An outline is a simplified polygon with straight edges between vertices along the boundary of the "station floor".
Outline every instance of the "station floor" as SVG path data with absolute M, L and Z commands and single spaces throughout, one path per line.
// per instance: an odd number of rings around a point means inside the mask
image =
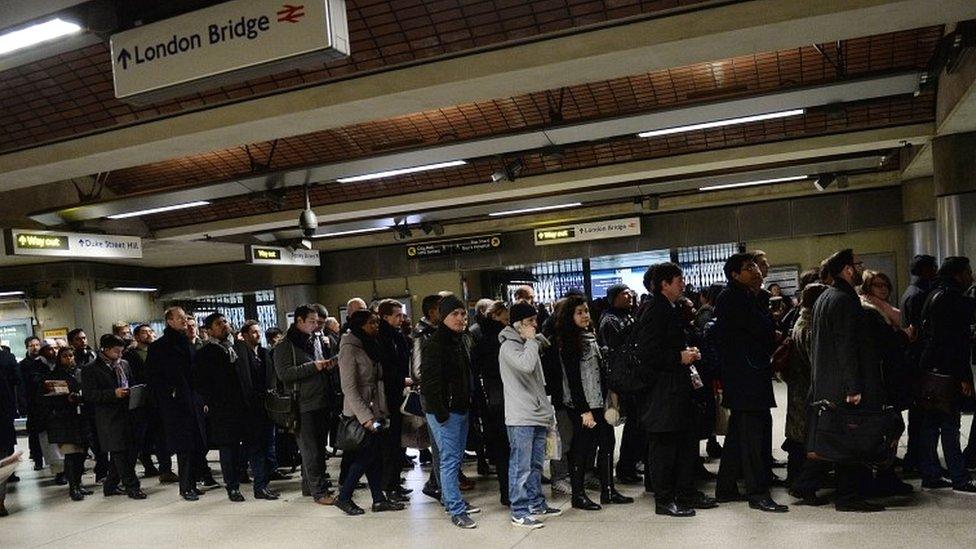
M 617 549 L 626 547 L 843 548 L 925 548 L 976 547 L 976 497 L 955 494 L 951 490 L 916 492 L 914 497 L 888 503 L 888 512 L 865 515 L 835 512 L 831 506 L 817 508 L 792 506 L 788 514 L 774 515 L 752 510 L 744 503 L 725 504 L 686 520 L 655 516 L 652 498 L 635 486 L 619 487 L 624 493 L 638 497 L 633 505 L 610 506 L 599 512 L 572 511 L 566 498 L 551 500 L 550 504 L 565 509 L 564 516 L 549 519 L 543 529 L 528 531 L 511 526 L 507 510 L 499 505 L 495 478 L 479 479 L 477 488 L 465 496 L 484 510 L 473 517 L 480 523 L 477 529 L 466 531 L 453 527 L 437 503 L 418 492 L 428 471 L 418 468 L 405 472 L 408 487 L 416 489 L 406 511 L 346 517 L 336 508 L 319 506 L 300 496 L 298 479 L 274 484 L 284 497 L 274 502 L 253 500 L 245 489 L 246 503 L 230 503 L 220 487 L 192 503 L 181 500 L 174 485 L 161 486 L 153 478 L 143 482 L 149 499 L 137 502 L 124 497 L 105 498 L 98 494 L 78 503 L 69 501 L 65 488 L 53 486 L 47 471 L 34 472 L 26 461 L 18 472 L 23 480 L 11 488 L 6 503 L 12 515 L 0 519 L 0 549 L 31 547 L 152 548 L 174 547 L 203 548 L 241 547 L 420 548 L 572 548 L 583 547 Z M 774 439 L 782 440 L 784 407 L 774 410 Z M 791 503 L 791 499 L 781 487 L 772 493 L 780 503 Z M 356 502 L 368 509 L 368 491 L 356 491 Z M 785 387 L 776 386 L 778 402 L 785 405 Z M 330 460 L 330 471 L 337 477 L 338 460 Z M 970 417 L 964 417 L 963 436 L 968 436 Z M 473 464 L 465 467 L 468 476 L 476 477 Z M 715 488 L 711 482 L 702 488 L 709 493 Z M 920 481 L 909 479 L 918 491 Z M 717 463 L 706 465 L 714 472 Z M 777 448 L 777 458 L 786 458 Z

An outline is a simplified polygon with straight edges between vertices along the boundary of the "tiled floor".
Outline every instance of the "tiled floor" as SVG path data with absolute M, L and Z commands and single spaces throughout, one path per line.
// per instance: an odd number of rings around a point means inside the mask
M 957 495 L 950 491 L 922 492 L 883 513 L 865 515 L 836 513 L 830 508 L 793 507 L 786 515 L 770 515 L 751 510 L 743 503 L 726 504 L 690 519 L 670 519 L 654 515 L 652 501 L 639 487 L 621 487 L 624 492 L 637 497 L 637 503 L 589 513 L 570 509 L 565 498 L 549 502 L 566 510 L 563 516 L 547 520 L 547 527 L 529 532 L 509 525 L 507 510 L 498 505 L 495 479 L 483 479 L 468 499 L 485 510 L 475 516 L 480 527 L 468 532 L 453 527 L 437 503 L 418 492 L 427 471 L 419 469 L 407 472 L 408 486 L 418 489 L 405 512 L 346 517 L 338 509 L 318 506 L 301 497 L 297 479 L 275 484 L 285 497 L 277 502 L 254 501 L 245 490 L 246 503 L 230 503 L 220 488 L 194 503 L 181 501 L 173 485 L 161 486 L 151 479 L 143 485 L 150 498 L 144 501 L 93 496 L 80 503 L 70 502 L 64 488 L 52 486 L 46 472 L 35 473 L 26 462 L 21 467 L 22 482 L 12 488 L 6 501 L 12 515 L 0 520 L 0 548 L 40 547 L 146 548 L 179 547 L 270 547 L 390 548 L 495 547 L 593 547 L 617 549 L 627 547 L 787 547 L 791 549 L 806 547 L 912 547 L 976 547 L 976 497 Z M 777 439 L 782 431 L 782 407 L 775 414 Z M 365 507 L 369 500 L 367 491 L 358 491 L 355 498 Z M 779 488 L 773 496 L 785 504 L 792 500 Z M 781 386 L 776 387 L 781 404 L 786 401 Z M 964 417 L 964 437 L 971 419 Z M 336 476 L 337 459 L 329 463 Z M 467 472 L 474 477 L 473 465 Z

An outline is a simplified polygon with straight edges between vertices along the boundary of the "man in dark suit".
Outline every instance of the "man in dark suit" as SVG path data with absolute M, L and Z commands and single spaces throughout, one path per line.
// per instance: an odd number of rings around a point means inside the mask
M 683 296 L 685 284 L 681 270 L 676 264 L 668 262 L 651 266 L 645 275 L 645 285 L 652 294 L 650 302 L 643 310 L 637 328 L 642 356 L 642 368 L 638 373 L 650 387 L 641 422 L 648 433 L 649 443 L 648 461 L 654 489 L 657 514 L 678 517 L 695 516 L 694 508 L 705 509 L 717 507 L 716 501 L 693 489 L 698 462 L 698 441 L 695 418 L 697 413 L 692 395 L 694 390 L 702 390 L 700 380 L 696 389 L 690 369 L 701 357 L 699 350 L 689 346 L 683 328 L 680 313 L 673 303 Z
M 17 393 L 18 413 L 20 417 L 31 416 L 31 410 L 33 393 L 36 389 L 33 384 L 33 378 L 39 359 L 39 354 L 42 344 L 41 340 L 35 336 L 29 336 L 24 341 L 27 354 L 18 364 L 19 384 Z M 40 445 L 38 432 L 28 429 L 29 457 L 34 463 L 34 471 L 42 470 L 44 466 L 43 452 Z
M 206 464 L 202 457 L 206 450 L 205 423 L 202 404 L 193 389 L 194 350 L 187 335 L 187 316 L 181 307 L 171 307 L 165 311 L 166 326 L 163 336 L 150 345 L 147 356 L 147 370 L 154 389 L 153 393 L 162 421 L 168 450 L 177 454 L 179 480 L 181 496 L 187 501 L 196 501 L 204 492 L 196 488 L 196 479 L 205 474 Z
M 102 450 L 110 454 L 110 469 L 103 485 L 104 496 L 127 494 L 131 499 L 145 499 L 146 495 L 141 489 L 134 470 L 138 449 L 133 413 L 130 409 L 130 388 L 131 371 L 127 363 L 121 358 L 126 343 L 121 338 L 107 333 L 100 340 L 100 352 L 95 359 L 82 368 L 83 395 L 86 401 L 94 405 L 94 414 L 98 438 Z M 124 490 L 118 486 L 121 480 Z
M 723 405 L 731 410 L 729 430 L 719 471 L 716 489 L 716 499 L 720 502 L 741 500 L 736 484 L 739 477 L 744 476 L 749 507 L 769 512 L 787 512 L 789 507 L 774 502 L 769 493 L 770 479 L 768 457 L 771 451 L 772 437 L 772 417 L 769 409 L 775 406 L 770 359 L 776 343 L 774 321 L 757 294 L 762 285 L 756 282 L 763 276 L 752 253 L 737 253 L 729 257 L 723 268 L 729 283 L 716 300 L 715 312 L 719 328 L 718 352 L 721 362 L 721 374 L 723 389 Z
M 255 499 L 278 499 L 278 494 L 268 488 L 268 481 L 282 479 L 283 475 L 276 474 L 274 464 L 266 458 L 274 454 L 275 428 L 264 408 L 264 397 L 269 389 L 273 388 L 275 377 L 270 351 L 261 346 L 261 326 L 255 320 L 247 320 L 240 330 L 241 339 L 236 342 L 238 375 L 240 379 L 244 397 L 246 420 L 248 427 L 245 440 L 245 449 L 254 474 L 253 485 Z
M 178 483 L 178 478 L 172 471 L 172 456 L 167 449 L 159 411 L 151 397 L 141 412 L 136 430 L 140 440 L 140 460 L 144 467 L 146 477 L 159 476 L 160 483 Z M 155 333 L 148 324 L 141 324 L 134 329 L 134 343 L 128 347 L 122 357 L 130 365 L 134 384 L 146 384 L 149 392 L 153 391 L 152 380 L 146 364 L 149 346 L 155 341 Z M 151 454 L 156 455 L 159 466 L 152 465 Z

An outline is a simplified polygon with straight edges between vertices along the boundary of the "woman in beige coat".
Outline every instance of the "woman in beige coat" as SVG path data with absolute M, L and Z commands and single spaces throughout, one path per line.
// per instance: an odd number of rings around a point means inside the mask
M 355 417 L 365 430 L 365 435 L 358 449 L 343 454 L 343 468 L 347 470 L 335 505 L 349 515 L 361 515 L 365 511 L 352 501 L 353 490 L 365 473 L 373 499 L 372 512 L 403 510 L 403 504 L 389 501 L 382 492 L 382 463 L 380 455 L 381 437 L 388 436 L 387 411 L 379 359 L 380 353 L 375 337 L 378 331 L 380 319 L 375 314 L 365 310 L 354 312 L 348 319 L 348 332 L 342 336 L 339 351 L 339 369 L 342 389 L 344 394 L 343 413 L 344 417 Z

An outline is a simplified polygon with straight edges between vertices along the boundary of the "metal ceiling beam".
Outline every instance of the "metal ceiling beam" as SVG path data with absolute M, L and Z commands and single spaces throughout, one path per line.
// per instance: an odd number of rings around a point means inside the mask
M 457 160 L 492 156 L 543 148 L 552 145 L 567 145 L 654 130 L 798 108 L 812 108 L 882 97 L 913 93 L 917 89 L 918 77 L 915 71 L 844 82 L 668 110 L 476 140 L 347 161 L 259 176 L 207 186 L 148 195 L 139 195 L 103 202 L 50 210 L 29 215 L 32 220 L 48 225 L 102 218 L 110 215 L 203 200 L 212 200 L 267 190 L 269 180 L 285 186 L 301 186 L 305 184 L 332 181 L 340 177 Z
M 971 0 L 942 0 L 934 4 L 929 0 L 825 0 L 799 3 L 794 0 L 755 0 L 569 34 L 524 44 L 464 54 L 455 57 L 379 73 L 350 78 L 294 91 L 189 113 L 16 152 L 0 156 L 0 189 L 9 190 L 273 139 L 403 115 L 439 107 L 597 81 L 741 55 L 883 33 L 976 18 L 976 3 Z
M 358 220 L 406 215 L 413 212 L 457 207 L 458 203 L 479 204 L 506 202 L 532 197 L 565 194 L 643 180 L 688 178 L 694 175 L 826 157 L 861 153 L 899 147 L 905 143 L 924 144 L 928 142 L 933 131 L 933 124 L 911 125 L 793 140 L 608 165 L 521 178 L 514 182 L 477 184 L 417 193 L 335 204 L 314 208 L 321 226 L 331 227 Z M 298 209 L 190 225 L 157 231 L 155 237 L 163 239 L 195 240 L 203 238 L 218 238 L 247 233 L 269 232 L 293 227 L 297 224 Z

